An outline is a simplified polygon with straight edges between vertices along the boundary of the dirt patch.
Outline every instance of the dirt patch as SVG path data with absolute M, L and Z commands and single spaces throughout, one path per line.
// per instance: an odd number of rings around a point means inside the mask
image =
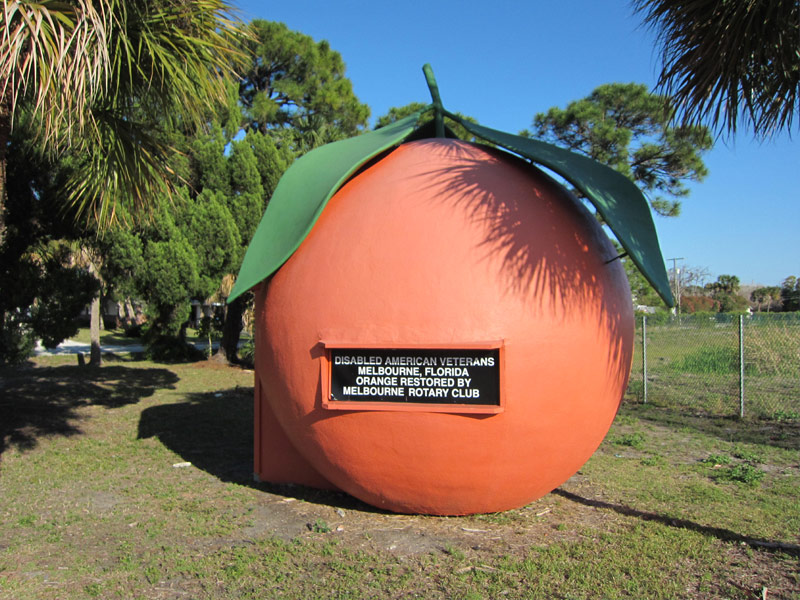
M 559 494 L 551 494 L 526 507 L 501 513 L 458 517 L 435 517 L 383 513 L 344 494 L 315 491 L 295 486 L 282 493 L 264 492 L 259 503 L 250 507 L 250 525 L 238 531 L 234 537 L 242 541 L 277 538 L 287 541 L 298 539 L 335 539 L 354 549 L 391 553 L 399 557 L 441 552 L 492 553 L 523 555 L 533 546 L 544 546 L 555 542 L 579 539 L 588 528 L 606 531 L 615 530 L 626 517 L 595 506 L 581 504 Z M 565 484 L 565 488 L 587 491 L 582 474 L 578 474 Z

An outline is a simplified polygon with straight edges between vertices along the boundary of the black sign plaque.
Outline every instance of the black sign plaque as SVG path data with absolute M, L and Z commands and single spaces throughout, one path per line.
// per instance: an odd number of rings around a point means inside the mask
M 424 404 L 460 404 L 494 406 L 500 406 L 500 380 L 499 349 L 372 349 L 330 348 L 330 401 L 411 403 Z

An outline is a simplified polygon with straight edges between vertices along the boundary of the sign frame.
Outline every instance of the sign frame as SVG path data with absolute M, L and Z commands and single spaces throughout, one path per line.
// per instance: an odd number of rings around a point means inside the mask
M 330 341 L 325 340 L 320 342 L 323 349 L 320 362 L 320 374 L 322 398 L 321 404 L 323 409 L 343 411 L 380 411 L 450 413 L 485 415 L 499 414 L 505 412 L 505 341 L 495 341 L 447 344 L 437 343 L 428 344 L 374 343 Z M 446 403 L 336 400 L 332 398 L 331 388 L 332 376 L 332 350 L 351 350 L 431 350 L 435 351 L 458 350 L 498 350 L 498 388 L 499 404 L 468 404 Z

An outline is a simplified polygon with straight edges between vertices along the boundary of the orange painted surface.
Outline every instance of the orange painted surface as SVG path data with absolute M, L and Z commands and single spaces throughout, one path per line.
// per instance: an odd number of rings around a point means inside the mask
M 337 490 L 336 486 L 327 481 L 312 465 L 308 463 L 292 444 L 279 424 L 267 399 L 268 391 L 262 384 L 259 375 L 256 371 L 254 391 L 255 395 L 254 416 L 254 471 L 259 480 L 279 484 L 289 483 L 324 489 Z M 263 304 L 265 287 L 262 283 L 255 289 L 257 306 Z M 256 353 L 260 355 L 267 350 L 263 348 L 263 336 L 256 336 Z M 256 317 L 260 324 L 264 314 L 261 310 Z
M 263 400 L 272 411 L 260 411 L 262 425 L 272 418 L 286 436 L 274 457 L 262 447 L 256 464 L 259 477 L 270 481 L 270 463 L 278 462 L 287 447 L 325 481 L 373 505 L 398 512 L 452 514 L 500 511 L 524 505 L 556 488 L 578 470 L 602 441 L 615 415 L 629 375 L 633 343 L 633 315 L 628 284 L 613 247 L 590 214 L 547 175 L 510 156 L 455 140 L 428 139 L 404 144 L 354 177 L 333 197 L 303 245 L 259 292 L 256 303 L 256 368 Z M 323 409 L 321 364 L 325 340 L 384 347 L 455 346 L 500 339 L 504 348 L 504 410 L 496 415 L 416 411 L 345 411 Z M 299 471 L 297 482 L 308 475 Z

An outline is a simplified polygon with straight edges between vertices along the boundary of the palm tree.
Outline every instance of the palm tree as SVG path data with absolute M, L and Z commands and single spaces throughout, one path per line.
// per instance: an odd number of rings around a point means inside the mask
M 74 157 L 74 174 L 68 189 L 68 200 L 79 208 L 81 214 L 91 214 L 101 226 L 112 222 L 120 205 L 137 211 L 146 206 L 157 190 L 169 187 L 171 175 L 167 160 L 170 147 L 152 128 L 193 127 L 206 120 L 214 104 L 228 101 L 228 79 L 242 58 L 237 49 L 244 28 L 238 28 L 227 0 L 62 0 L 14 1 L 4 0 L 0 26 L 0 245 L 4 238 L 6 142 L 13 126 L 24 119 L 43 151 L 59 155 L 69 152 Z
M 796 0 L 632 0 L 634 10 L 644 16 L 644 23 L 657 31 L 663 62 L 658 85 L 681 108 L 684 122 L 707 120 L 715 127 L 734 134 L 740 121 L 750 125 L 757 137 L 769 136 L 784 128 L 791 131 L 795 114 L 800 108 L 800 3 Z

